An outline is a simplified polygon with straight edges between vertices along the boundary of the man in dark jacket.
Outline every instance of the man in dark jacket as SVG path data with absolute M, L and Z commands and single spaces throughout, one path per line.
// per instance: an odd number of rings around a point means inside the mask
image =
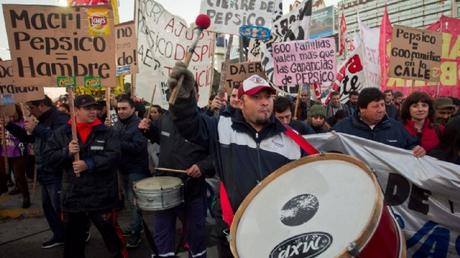
M 223 185 L 220 190 L 221 202 L 230 205 L 222 205 L 224 220 L 229 224 L 231 223 L 232 213 L 237 210 L 243 200 L 258 183 L 275 170 L 285 164 L 301 157 L 302 151 L 295 141 L 285 134 L 285 127 L 275 117 L 273 113 L 273 95 L 275 91 L 265 80 L 258 76 L 254 75 L 245 80 L 239 88 L 238 95 L 240 102 L 240 109 L 235 111 L 231 117 L 222 116 L 216 117 L 210 117 L 198 112 L 196 106 L 195 92 L 193 88 L 194 79 L 192 73 L 181 63 L 177 63 L 172 72 L 168 84 L 171 90 L 175 88 L 180 77 L 184 76 L 182 87 L 179 91 L 176 103 L 170 106 L 178 131 L 187 139 L 208 149 L 215 155 L 216 167 Z M 228 194 L 228 198 L 224 197 L 224 191 Z
M 388 117 L 386 113 L 384 100 L 385 96 L 378 88 L 364 88 L 360 94 L 358 100 L 359 113 L 338 122 L 333 128 L 334 131 L 350 134 L 389 145 L 409 150 L 413 150 L 414 156 L 419 157 L 426 154 L 425 150 L 420 146 L 418 144 L 417 139 L 411 136 L 399 122 Z
M 65 230 L 64 253 L 65 258 L 85 258 L 85 234 L 87 222 L 91 220 L 101 234 L 110 253 L 111 257 L 127 257 L 124 240 L 117 222 L 117 215 L 115 209 L 119 202 L 118 198 L 117 175 L 116 171 L 117 161 L 120 155 L 120 145 L 117 137 L 112 130 L 101 123 L 97 118 L 97 105 L 93 97 L 84 94 L 75 98 L 76 114 L 76 122 L 78 141 L 72 139 L 70 124 L 60 128 L 50 139 L 44 154 L 48 157 L 46 161 L 49 166 L 63 169 L 62 196 L 62 206 Z
M 160 119 L 156 121 L 151 125 L 149 119 L 143 119 L 138 127 L 143 130 L 148 130 L 145 134 L 151 141 L 160 144 L 159 167 L 186 170 L 187 175 L 179 175 L 176 173 L 156 173 L 157 176 L 171 176 L 180 177 L 184 183 L 184 203 L 177 207 L 162 211 L 154 211 L 153 216 L 154 242 L 156 247 L 157 257 L 175 257 L 175 231 L 176 218 L 179 218 L 185 226 L 184 233 L 186 242 L 189 247 L 189 257 L 203 258 L 207 257 L 206 248 L 206 185 L 205 178 L 214 176 L 214 165 L 207 149 L 202 146 L 194 144 L 186 140 L 179 132 L 173 122 L 173 118 L 170 112 L 165 112 Z
M 119 166 L 119 170 L 124 193 L 127 198 L 128 206 L 131 210 L 130 226 L 125 231 L 128 236 L 127 248 L 135 248 L 141 243 L 142 218 L 141 212 L 134 204 L 134 194 L 133 187 L 136 182 L 149 176 L 147 142 L 147 140 L 138 128 L 140 120 L 135 113 L 136 110 L 134 101 L 127 95 L 122 95 L 117 100 L 117 110 L 119 119 L 114 126 L 120 141 L 121 149 L 121 154 Z
M 66 114 L 59 111 L 54 107 L 50 98 L 46 96 L 41 100 L 33 101 L 26 103 L 33 117 L 26 117 L 24 123 L 24 128 L 19 127 L 13 123 L 9 123 L 5 128 L 24 143 L 33 143 L 33 148 L 35 156 L 35 163 L 38 180 L 42 187 L 42 205 L 45 217 L 53 234 L 53 236 L 42 244 L 42 248 L 51 248 L 63 244 L 64 236 L 64 229 L 60 218 L 61 208 L 60 199 L 62 175 L 62 168 L 54 168 L 44 165 L 46 157 L 43 153 L 45 149 L 46 143 L 49 139 L 54 131 L 66 124 L 68 117 Z
M 289 126 L 301 135 L 313 134 L 316 132 L 308 124 L 301 120 L 296 120 L 292 119 L 292 102 L 286 97 L 280 96 L 275 99 L 274 104 L 275 117 L 279 120 L 284 124 Z

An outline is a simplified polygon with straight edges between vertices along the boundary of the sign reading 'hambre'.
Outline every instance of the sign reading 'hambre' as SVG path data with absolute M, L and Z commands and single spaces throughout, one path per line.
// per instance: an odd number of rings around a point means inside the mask
M 0 93 L 2 100 L 6 96 L 12 96 L 15 103 L 23 103 L 29 101 L 43 99 L 44 97 L 44 92 L 43 87 L 39 87 L 34 85 L 22 86 L 17 86 L 15 83 L 15 78 L 13 69 L 12 65 L 12 61 L 0 61 Z
M 440 65 L 442 50 L 442 37 L 441 33 L 422 30 L 401 26 L 395 26 L 393 30 L 392 39 L 392 44 L 390 54 L 390 76 L 393 77 L 408 79 L 423 80 L 435 82 L 439 82 L 440 78 Z
M 335 80 L 336 71 L 335 42 L 333 38 L 327 38 L 318 40 L 302 41 L 296 41 L 279 43 L 275 43 L 272 50 L 275 69 L 274 71 L 275 83 L 278 86 L 283 85 L 290 86 L 326 82 L 331 82 Z
M 76 76 L 80 85 L 83 83 L 83 77 L 88 75 L 99 76 L 105 86 L 115 86 L 115 53 L 112 11 L 104 7 L 83 8 L 83 7 L 68 8 L 49 6 L 15 5 L 3 5 L 6 28 L 14 69 L 19 85 L 26 85 L 30 80 L 34 80 L 34 84 L 41 86 L 54 86 L 57 76 Z

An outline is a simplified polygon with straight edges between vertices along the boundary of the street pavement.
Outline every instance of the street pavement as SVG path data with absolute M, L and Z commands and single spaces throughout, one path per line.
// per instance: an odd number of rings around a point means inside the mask
M 0 258 L 58 258 L 62 257 L 63 250 L 62 246 L 49 249 L 42 249 L 40 245 L 51 237 L 51 232 L 44 217 L 41 209 L 40 190 L 38 185 L 35 194 L 32 198 L 32 206 L 28 209 L 17 208 L 22 206 L 22 199 L 21 195 L 16 195 L 12 196 L 7 194 L 0 195 Z M 103 242 L 102 238 L 96 228 L 92 225 L 91 230 L 92 236 L 86 247 L 86 258 L 97 258 L 110 257 Z M 130 258 L 151 258 L 151 252 L 144 234 L 141 244 L 137 249 L 128 249 Z M 208 233 L 208 257 L 212 258 L 217 257 L 217 250 L 211 233 Z M 128 225 L 128 211 L 124 210 L 119 213 L 119 222 L 122 228 Z M 207 230 L 211 232 L 213 225 L 213 219 L 208 217 L 208 221 Z M 188 257 L 187 252 L 180 252 L 179 257 L 183 258 Z M 181 230 L 179 221 L 178 223 L 177 236 Z M 29 190 L 33 186 L 29 183 Z M 146 217 L 147 222 L 150 219 Z

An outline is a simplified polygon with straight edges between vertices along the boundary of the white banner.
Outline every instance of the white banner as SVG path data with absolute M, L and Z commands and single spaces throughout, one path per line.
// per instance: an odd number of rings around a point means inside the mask
M 255 25 L 259 26 L 270 27 L 275 17 L 281 16 L 282 12 L 282 0 L 260 0 L 242 1 L 202 0 L 201 2 L 200 13 L 207 14 L 211 20 L 211 26 L 208 30 L 220 33 L 239 35 L 239 28 L 244 25 Z
M 364 23 L 362 23 L 358 15 L 358 21 L 360 32 L 361 40 L 362 40 L 361 44 L 363 53 L 364 61 L 364 71 L 366 82 L 367 87 L 376 87 L 380 88 L 380 75 L 379 52 L 379 48 L 380 28 L 369 29 Z
M 271 37 L 269 41 L 261 44 L 262 56 L 262 60 L 261 62 L 265 72 L 270 82 L 274 82 L 274 69 L 272 53 L 272 45 L 275 43 L 292 41 L 297 40 L 306 40 L 308 37 L 308 32 L 312 9 L 312 0 L 304 0 L 298 7 L 289 13 L 284 15 L 273 23 L 271 30 Z M 288 87 L 284 85 L 275 85 L 290 93 L 297 93 L 297 89 L 293 87 Z
M 305 138 L 322 152 L 334 151 L 350 155 L 365 162 L 375 173 L 384 193 L 386 203 L 390 204 L 400 226 L 405 234 L 408 257 L 419 258 L 424 257 L 443 258 L 460 257 L 460 166 L 451 163 L 440 161 L 429 156 L 425 156 L 421 158 L 415 158 L 410 151 L 386 145 L 354 136 L 340 133 L 327 133 L 323 134 L 309 135 Z
M 156 2 L 151 0 L 138 0 L 136 4 L 138 8 L 136 12 L 138 43 L 138 60 L 139 72 L 136 78 L 136 95 L 143 97 L 145 100 L 150 101 L 154 86 L 157 86 L 154 103 L 160 105 L 165 108 L 168 108 L 166 97 L 168 91 L 167 78 L 173 67 L 176 62 L 184 60 L 189 47 L 196 36 L 193 30 L 189 28 L 184 20 L 168 12 L 163 6 Z M 213 74 L 212 60 L 214 52 L 214 42 L 215 34 L 208 31 L 204 31 L 199 36 L 199 40 L 194 52 L 188 68 L 193 72 L 199 87 L 200 98 L 198 103 L 201 107 L 207 105 L 211 85 L 212 85 Z

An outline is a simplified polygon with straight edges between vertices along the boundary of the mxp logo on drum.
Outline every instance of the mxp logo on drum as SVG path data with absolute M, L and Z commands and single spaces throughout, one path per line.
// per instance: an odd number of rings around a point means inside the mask
M 306 233 L 296 236 L 290 238 L 277 245 L 270 254 L 270 258 L 309 258 L 316 257 L 327 249 L 332 243 L 332 237 L 330 234 L 323 232 L 309 232 L 311 233 Z

